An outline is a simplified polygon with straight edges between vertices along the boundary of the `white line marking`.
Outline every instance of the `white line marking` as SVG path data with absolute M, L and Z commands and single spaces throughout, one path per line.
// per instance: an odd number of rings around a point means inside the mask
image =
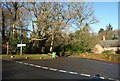
M 29 64 L 30 66 L 34 66 L 34 64 Z
M 48 67 L 42 67 L 40 68 L 47 69 L 48 69 Z
M 76 72 L 68 72 L 71 74 L 79 74 Z
M 26 65 L 34 66 L 40 68 L 40 67 L 44 69 L 48 69 L 53 71 L 58 71 L 57 69 L 45 67 L 37 65 L 25 63 L 17 61 L 14 62 L 22 63 Z M 66 72 L 68 71 L 62 70 L 58 70 L 60 72 L 68 73 Z M 90 75 L 86 74 L 81 74 L 82 76 L 86 76 L 90 77 Z M 79 74 L 76 72 L 69 72 L 71 74 Z M 103 79 L 105 78 L 103 77 L 99 77 Z M 111 80 L 111 79 L 114 80 L 112 78 L 108 78 Z M 5 58 L 5 60 L 6 60 L 6 59 Z
M 116 79 L 114 80 L 116 81 L 120 81 L 120 80 Z
M 26 65 L 30 65 L 28 63 L 24 63 Z
M 86 74 L 81 74 L 82 76 L 86 76 L 90 77 L 90 75 Z
M 40 68 L 42 66 L 36 65 L 34 66 Z
M 52 68 L 48 68 L 50 69 L 48 70 L 57 71 L 57 69 Z
M 24 62 L 20 62 L 18 63 L 22 63 Z
M 107 79 L 111 80 L 113 80 L 115 79 L 109 78 Z
M 20 61 L 14 61 L 18 63 Z
M 102 79 L 106 79 L 104 77 L 100 77 Z
M 66 73 L 68 71 L 63 70 L 59 70 L 59 72 L 63 72 Z
M 108 78 L 109 80 L 120 81 L 120 80 L 115 79 L 111 78 Z

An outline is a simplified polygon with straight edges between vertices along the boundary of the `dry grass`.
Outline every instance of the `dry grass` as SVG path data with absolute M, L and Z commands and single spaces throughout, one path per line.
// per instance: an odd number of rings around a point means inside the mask
M 72 57 L 84 58 L 95 59 L 96 60 L 107 61 L 115 63 L 120 63 L 120 55 L 118 54 L 79 54 L 71 56 Z

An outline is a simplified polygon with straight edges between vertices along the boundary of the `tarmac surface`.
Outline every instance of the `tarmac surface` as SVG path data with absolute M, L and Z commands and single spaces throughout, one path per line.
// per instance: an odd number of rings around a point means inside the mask
M 12 61 L 5 59 L 2 60 L 2 77 L 3 81 L 5 79 L 93 79 L 96 74 L 100 75 L 99 78 L 104 79 L 114 80 L 119 81 L 119 70 L 120 64 L 111 63 L 107 62 L 103 62 L 94 60 L 87 59 L 73 58 L 58 58 L 56 59 L 50 59 L 32 60 L 14 60 Z

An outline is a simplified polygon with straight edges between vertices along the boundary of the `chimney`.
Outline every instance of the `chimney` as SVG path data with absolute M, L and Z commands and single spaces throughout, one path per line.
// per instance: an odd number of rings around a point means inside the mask
M 105 35 L 103 35 L 103 41 L 105 41 Z

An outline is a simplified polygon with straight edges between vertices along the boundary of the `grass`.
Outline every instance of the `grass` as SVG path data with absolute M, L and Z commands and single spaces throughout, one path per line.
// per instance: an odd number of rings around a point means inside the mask
M 110 54 L 112 53 L 108 54 L 110 53 L 98 54 L 89 54 L 91 53 L 84 54 L 80 54 L 76 53 L 78 54 L 74 54 L 69 57 L 73 57 L 84 58 L 94 59 L 99 60 L 112 62 L 116 63 L 120 63 L 120 54 Z M 13 56 L 15 57 L 11 59 L 14 59 L 26 59 L 27 56 L 28 58 L 29 59 L 52 59 L 51 55 L 49 54 L 28 54 L 18 55 L 20 54 L 15 55 L 9 54 L 10 55 L 4 54 L 2 54 L 1 56 L 0 54 L 0 58 L 2 56 L 2 58 L 10 59 L 12 58 L 10 57 Z
M 1 56 L 3 57 L 1 58 L 11 59 L 11 56 L 14 56 L 13 60 L 14 59 L 26 59 L 26 57 L 29 59 L 52 59 L 51 55 L 47 54 L 29 54 L 17 55 L 19 54 L 15 55 L 13 55 L 9 54 L 11 55 L 4 54 L 0 55 Z
M 120 54 L 113 54 L 109 53 L 111 54 L 106 53 L 102 54 L 91 54 L 87 53 L 89 54 L 77 54 L 70 56 L 72 57 L 85 58 L 94 59 L 103 61 L 107 61 L 116 63 L 120 63 Z

